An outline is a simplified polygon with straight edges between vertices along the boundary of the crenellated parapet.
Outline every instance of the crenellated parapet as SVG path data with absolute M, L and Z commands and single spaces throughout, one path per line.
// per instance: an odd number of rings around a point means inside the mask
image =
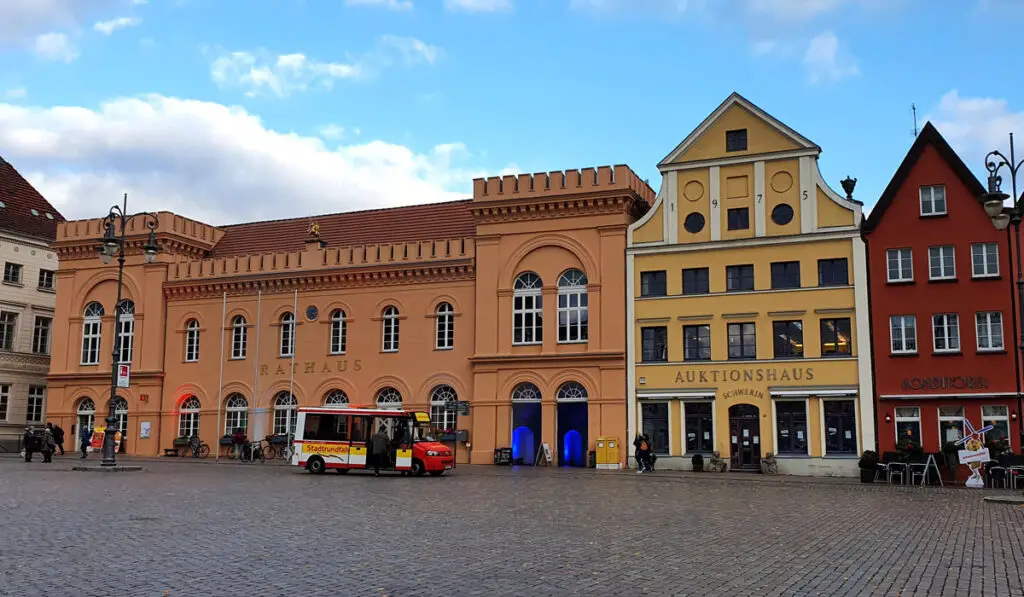
M 163 253 L 192 259 L 203 258 L 224 235 L 224 231 L 216 227 L 169 212 L 162 211 L 156 213 L 158 224 L 156 231 L 156 237 Z M 93 219 L 66 221 L 58 223 L 56 240 L 53 246 L 61 259 L 91 258 L 95 257 L 97 247 L 104 234 L 102 217 Z M 149 230 L 146 226 L 146 219 L 139 217 L 128 222 L 126 234 L 128 250 L 141 252 L 141 246 L 148 238 Z

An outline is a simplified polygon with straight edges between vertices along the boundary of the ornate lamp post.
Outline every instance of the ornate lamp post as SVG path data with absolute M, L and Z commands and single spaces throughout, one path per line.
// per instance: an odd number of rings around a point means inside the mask
M 115 441 L 115 426 L 117 422 L 115 408 L 120 346 L 120 335 L 119 331 L 123 276 L 126 248 L 126 234 L 129 223 L 136 218 L 142 218 L 149 231 L 149 238 L 142 248 L 146 263 L 153 263 L 160 246 L 156 245 L 155 231 L 158 225 L 158 219 L 155 214 L 144 212 L 133 214 L 127 214 L 127 193 L 124 198 L 123 206 L 113 205 L 104 220 L 104 236 L 98 249 L 99 256 L 103 264 L 108 264 L 116 257 L 118 266 L 117 297 L 114 309 L 114 338 L 112 356 L 109 409 L 106 419 L 106 430 L 103 437 L 102 456 L 101 466 L 116 466 Z
M 1021 334 L 1018 343 L 1019 356 L 1018 363 L 1024 358 L 1024 277 L 1021 259 L 1022 254 L 1020 230 L 1024 211 L 1024 198 L 1018 194 L 1017 176 L 1024 166 L 1024 160 L 1016 161 L 1013 132 L 1010 136 L 1010 157 L 1008 158 L 998 150 L 991 151 L 985 158 L 985 164 L 988 171 L 988 192 L 981 197 L 986 213 L 998 230 L 1006 230 L 1012 223 L 1016 242 L 1016 282 L 1018 306 L 1018 321 L 1021 328 Z M 1012 206 L 1004 206 L 1004 202 L 1009 196 L 1001 191 L 1003 179 L 999 172 L 1004 168 L 1010 173 L 1012 196 Z M 1020 445 L 1024 451 L 1024 413 L 1021 395 L 1018 391 L 1018 414 L 1017 419 Z M 1018 389 L 1021 374 L 1018 369 Z

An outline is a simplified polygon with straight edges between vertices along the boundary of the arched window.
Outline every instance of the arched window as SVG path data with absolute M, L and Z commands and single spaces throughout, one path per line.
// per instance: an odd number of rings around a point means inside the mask
M 78 420 L 78 426 L 79 430 L 83 428 L 93 430 L 95 419 L 95 405 L 93 400 L 89 398 L 83 398 L 79 403 L 77 410 Z
M 241 429 L 243 433 L 247 431 L 248 409 L 248 401 L 242 394 L 236 393 L 232 393 L 227 398 L 225 404 L 225 434 L 233 434 L 236 429 Z
M 588 398 L 586 388 L 581 384 L 574 381 L 570 381 L 561 385 L 557 393 L 557 402 L 585 402 Z
M 247 352 L 247 322 L 244 316 L 238 315 L 232 319 L 232 359 L 245 359 Z
M 346 351 L 347 337 L 347 326 L 346 315 L 344 311 L 340 309 L 336 309 L 331 313 L 330 326 L 330 354 L 344 354 Z
M 588 280 L 584 273 L 576 269 L 569 269 L 561 275 L 558 282 L 558 342 L 563 343 L 586 342 L 588 338 L 588 297 L 587 288 Z
M 128 364 L 132 363 L 134 334 L 134 322 L 135 306 L 133 301 L 125 299 L 119 303 L 117 311 L 118 326 L 117 327 L 118 353 L 119 355 L 118 362 L 124 364 Z
M 199 400 L 196 396 L 190 396 L 183 401 L 179 410 L 179 429 L 178 436 L 182 438 L 190 438 L 198 435 L 199 428 L 201 404 Z
M 280 356 L 287 357 L 293 356 L 295 347 L 295 319 L 294 314 L 290 312 L 285 312 L 280 319 Z
M 117 430 L 121 432 L 122 436 L 122 445 L 124 445 L 124 437 L 127 432 L 128 410 L 128 402 L 122 397 L 119 396 L 114 398 L 114 410 Z
M 522 382 L 515 387 L 512 393 L 512 402 L 541 402 L 541 392 L 535 385 L 529 382 Z
M 540 344 L 543 340 L 542 280 L 538 275 L 532 272 L 524 272 L 517 277 L 514 284 L 513 303 L 513 344 Z
M 199 359 L 199 322 L 194 319 L 190 319 L 186 325 L 185 358 L 185 362 L 197 362 Z
M 349 403 L 349 399 L 346 393 L 340 389 L 335 389 L 328 392 L 325 397 L 324 402 L 325 405 L 345 405 Z
M 286 391 L 278 393 L 275 399 L 274 408 L 274 417 L 273 434 L 291 434 L 295 432 L 295 428 L 297 417 L 297 401 L 293 395 Z
M 91 302 L 86 307 L 84 315 L 82 338 L 82 348 L 81 365 L 95 365 L 99 363 L 99 358 L 101 342 L 102 317 L 104 314 L 104 308 L 99 302 Z
M 384 352 L 397 352 L 399 349 L 399 313 L 397 308 L 393 306 L 387 306 L 383 312 L 383 344 L 382 348 Z
M 456 420 L 456 412 L 449 410 L 449 404 L 453 404 L 457 403 L 458 399 L 456 391 L 450 385 L 438 385 L 431 391 L 430 402 L 431 406 L 430 415 L 432 427 L 436 429 L 440 429 L 447 433 L 454 433 Z
M 387 409 L 401 409 L 402 405 L 402 397 L 399 391 L 392 387 L 385 387 L 378 391 L 376 398 L 376 401 L 378 408 Z
M 452 349 L 454 345 L 454 310 L 450 304 L 446 302 L 441 302 L 436 309 L 436 349 Z

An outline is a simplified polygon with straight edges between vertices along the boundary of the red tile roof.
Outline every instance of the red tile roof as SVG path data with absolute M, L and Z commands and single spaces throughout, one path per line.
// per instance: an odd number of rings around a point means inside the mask
M 219 227 L 226 232 L 211 253 L 211 257 L 226 257 L 253 254 L 302 250 L 312 221 L 320 225 L 320 238 L 332 247 L 466 237 L 475 235 L 475 224 L 470 209 L 471 199 L 449 202 L 313 216 L 290 219 L 248 223 Z
M 10 164 L 0 157 L 0 202 L 4 203 L 0 210 L 0 230 L 6 230 L 17 234 L 45 239 L 51 241 L 56 239 L 57 222 L 64 221 L 64 217 Z M 53 219 L 46 217 L 47 212 L 52 215 Z

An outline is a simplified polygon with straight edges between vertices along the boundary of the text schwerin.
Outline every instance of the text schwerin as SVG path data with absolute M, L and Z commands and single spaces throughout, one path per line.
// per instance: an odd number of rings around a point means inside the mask
M 813 381 L 815 376 L 813 367 L 796 367 L 766 368 L 727 368 L 707 370 L 682 370 L 677 372 L 675 383 L 682 384 L 698 384 L 718 383 L 730 381 L 759 382 L 806 381 Z

